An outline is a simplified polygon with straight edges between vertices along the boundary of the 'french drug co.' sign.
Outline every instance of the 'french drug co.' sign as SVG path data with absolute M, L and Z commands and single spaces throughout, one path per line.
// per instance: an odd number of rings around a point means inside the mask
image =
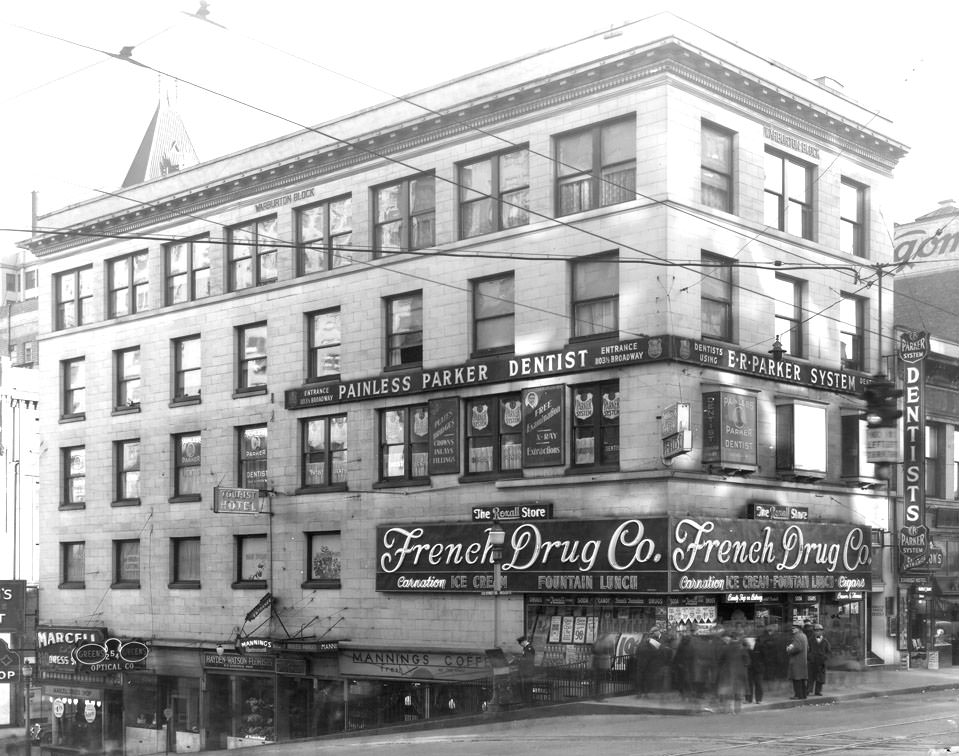
M 865 590 L 871 587 L 869 528 L 846 524 L 719 519 L 650 517 L 615 520 L 544 521 L 500 524 L 507 533 L 501 565 L 504 590 L 528 593 L 718 593 L 741 590 L 775 592 Z M 387 592 L 448 592 L 473 593 L 492 590 L 492 550 L 488 543 L 488 527 L 480 523 L 385 525 L 377 529 L 377 590 Z

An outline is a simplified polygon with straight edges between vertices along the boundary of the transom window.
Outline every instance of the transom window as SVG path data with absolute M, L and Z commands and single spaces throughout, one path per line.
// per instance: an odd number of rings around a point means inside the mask
M 422 292 L 414 292 L 386 299 L 387 317 L 387 367 L 422 364 L 423 356 L 423 329 Z
M 612 253 L 575 261 L 572 265 L 572 286 L 573 338 L 618 334 L 619 276 L 618 254 Z
M 514 288 L 515 280 L 513 273 L 508 273 L 479 280 L 473 282 L 474 348 L 476 354 L 485 354 L 512 351 L 514 346 L 515 298 Z
M 467 474 L 498 474 L 512 471 L 519 472 L 522 467 L 522 402 L 519 393 L 468 400 L 466 404 L 466 416 Z
M 461 239 L 528 224 L 529 179 L 528 150 L 522 149 L 487 157 L 459 165 L 460 228 Z
M 839 316 L 841 363 L 844 369 L 865 370 L 864 355 L 864 303 L 862 299 L 851 295 L 843 294 L 840 301 Z
M 199 299 L 210 295 L 210 242 L 208 236 L 168 245 L 165 250 L 166 278 L 166 304 L 170 305 Z
M 636 146 L 635 119 L 631 117 L 594 126 L 555 137 L 557 164 L 557 212 L 560 216 L 628 201 L 635 199 Z
M 384 481 L 403 481 L 426 480 L 428 476 L 429 420 L 428 405 L 425 404 L 380 411 L 380 479 Z
M 342 415 L 309 419 L 302 422 L 302 446 L 303 452 L 302 487 L 328 487 L 345 485 L 347 480 L 347 415 Z
M 297 231 L 298 271 L 299 275 L 333 269 L 353 262 L 352 254 L 348 248 L 352 238 L 351 197 L 347 196 L 298 209 L 296 215 Z
M 113 318 L 147 310 L 149 306 L 148 265 L 148 255 L 145 250 L 113 260 L 108 263 L 109 295 L 109 316 Z
M 86 324 L 92 321 L 93 285 L 93 272 L 92 267 L 85 267 L 58 274 L 54 278 L 56 297 L 56 326 L 58 330 Z
M 334 377 L 340 374 L 341 348 L 342 335 L 340 308 L 335 308 L 308 315 L 308 379 L 315 381 Z
M 733 133 L 716 125 L 703 121 L 701 129 L 701 202 L 707 206 L 727 212 L 732 212 L 733 198 L 732 186 L 733 172 L 732 154 L 733 150 Z
M 840 186 L 840 250 L 845 253 L 861 257 L 866 257 L 864 236 L 865 188 L 848 179 L 842 178 Z
M 229 260 L 230 290 L 238 290 L 277 281 L 277 219 L 273 216 L 230 229 Z
M 802 282 L 784 276 L 776 275 L 773 295 L 775 306 L 775 315 L 774 332 L 786 353 L 798 357 L 803 355 L 802 321 Z
M 767 149 L 765 155 L 764 214 L 764 223 L 768 226 L 807 239 L 812 239 L 812 192 L 813 174 L 812 167 L 783 154 Z
M 619 432 L 620 402 L 619 381 L 610 381 L 599 383 L 576 386 L 573 390 L 572 434 L 573 442 L 573 450 L 572 457 L 574 466 L 618 466 L 620 437 Z
M 132 348 L 115 352 L 116 377 L 115 402 L 116 409 L 138 407 L 140 403 L 141 373 L 140 362 L 140 351 L 139 347 Z
M 702 253 L 701 258 L 702 273 L 701 292 L 701 328 L 703 337 L 728 341 L 732 341 L 732 266 L 730 261 L 717 255 Z
M 431 174 L 421 174 L 374 190 L 374 244 L 377 252 L 395 252 L 428 248 L 435 244 L 435 177 Z

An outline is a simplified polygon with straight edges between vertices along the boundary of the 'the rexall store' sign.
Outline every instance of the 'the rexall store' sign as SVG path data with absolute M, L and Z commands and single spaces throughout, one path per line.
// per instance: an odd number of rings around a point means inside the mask
M 655 593 L 694 594 L 736 591 L 797 592 L 833 592 L 871 589 L 871 535 L 869 527 L 846 524 L 765 521 L 690 517 L 661 517 L 499 523 L 507 533 L 501 562 L 502 590 L 527 593 Z M 376 590 L 386 592 L 440 592 L 473 593 L 492 590 L 492 548 L 488 542 L 489 526 L 481 522 L 383 525 L 377 529 Z

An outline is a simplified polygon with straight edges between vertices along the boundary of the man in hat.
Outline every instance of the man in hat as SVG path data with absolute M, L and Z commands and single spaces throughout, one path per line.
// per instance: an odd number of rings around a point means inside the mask
M 827 661 L 831 653 L 831 647 L 829 641 L 824 636 L 822 624 L 813 624 L 813 636 L 808 649 L 808 684 L 813 687 L 813 695 L 822 697 L 822 690 L 825 680 Z
M 793 625 L 791 641 L 787 645 L 788 664 L 787 677 L 792 681 L 794 694 L 790 700 L 801 700 L 807 698 L 808 660 L 808 641 L 800 625 Z
M 522 655 L 519 661 L 519 668 L 520 682 L 524 703 L 530 706 L 533 702 L 533 680 L 535 669 L 535 650 L 527 636 L 520 636 L 516 639 L 522 650 Z

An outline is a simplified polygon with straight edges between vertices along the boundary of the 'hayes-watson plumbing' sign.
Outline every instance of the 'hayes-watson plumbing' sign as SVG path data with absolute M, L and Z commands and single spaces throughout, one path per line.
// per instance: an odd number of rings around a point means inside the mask
M 508 357 L 492 357 L 449 367 L 388 374 L 356 380 L 322 382 L 286 390 L 284 406 L 288 409 L 304 409 L 386 397 L 395 397 L 444 390 L 455 390 L 488 384 L 527 379 L 535 379 L 609 368 L 643 364 L 670 359 L 715 369 L 848 394 L 857 394 L 869 379 L 863 374 L 831 369 L 785 359 L 776 360 L 767 354 L 735 349 L 722 344 L 668 336 L 639 338 L 625 341 L 584 344 L 558 351 Z
M 499 523 L 507 533 L 501 565 L 502 590 L 529 593 L 720 593 L 734 591 L 795 592 L 832 592 L 870 589 L 870 528 L 852 525 L 701 518 L 648 517 L 613 520 L 590 520 Z M 377 529 L 377 591 L 474 593 L 492 590 L 492 549 L 488 543 L 488 527 L 481 523 L 385 525 Z

